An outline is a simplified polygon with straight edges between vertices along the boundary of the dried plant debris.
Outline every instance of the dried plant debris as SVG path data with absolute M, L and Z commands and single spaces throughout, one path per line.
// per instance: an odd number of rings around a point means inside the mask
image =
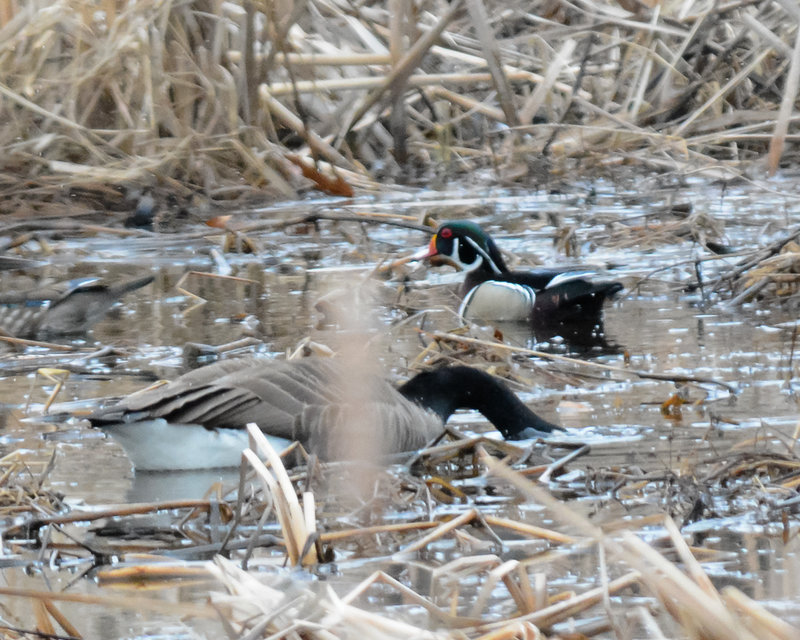
M 587 468 L 581 459 L 589 450 L 554 447 L 535 450 L 486 439 L 448 436 L 399 465 L 335 463 L 321 465 L 311 457 L 304 466 L 286 468 L 257 428 L 250 428 L 251 448 L 245 452 L 238 487 L 214 488 L 205 499 L 68 511 L 58 498 L 41 488 L 47 474 L 31 474 L 21 458 L 4 459 L 3 552 L 13 565 L 32 566 L 46 554 L 51 570 L 81 567 L 104 585 L 153 589 L 217 581 L 211 598 L 218 615 L 236 637 L 350 637 L 358 631 L 373 637 L 489 638 L 512 637 L 556 638 L 570 630 L 592 638 L 620 625 L 641 630 L 640 637 L 739 638 L 791 638 L 798 632 L 731 587 L 717 593 L 695 558 L 717 559 L 721 553 L 711 548 L 688 548 L 666 511 L 689 523 L 738 516 L 753 524 L 783 527 L 787 538 L 797 534 L 799 460 L 793 442 L 768 433 L 727 453 L 700 457 L 665 470 Z M 611 500 L 627 507 L 629 515 L 596 525 L 583 517 L 585 501 Z M 138 607 L 141 599 L 112 597 L 85 601 L 117 607 Z M 310 582 L 284 568 L 287 563 L 328 579 Z M 626 602 L 646 596 L 647 608 L 632 612 Z M 7 588 L 3 593 L 32 598 L 31 593 Z M 563 581 L 571 566 L 582 579 Z M 630 531 L 645 530 L 651 546 Z M 198 606 L 187 605 L 186 616 L 198 616 Z M 539 515 L 533 522 L 525 515 L 532 506 Z M 615 596 L 611 609 L 601 605 L 608 596 Z
M 345 197 L 383 175 L 442 177 L 488 167 L 506 180 L 549 181 L 574 169 L 607 172 L 622 164 L 676 172 L 704 170 L 714 176 L 735 176 L 753 160 L 765 160 L 771 171 L 797 154 L 789 141 L 797 64 L 792 11 L 780 4 L 730 2 L 713 8 L 704 0 L 666 6 L 635 2 L 553 6 L 547 2 L 525 3 L 425 0 L 412 12 L 402 5 L 345 6 L 328 0 L 314 0 L 276 18 L 263 6 L 237 2 L 164 3 L 138 2 L 122 7 L 93 0 L 60 0 L 50 12 L 30 3 L 11 3 L 0 15 L 0 65 L 5 70 L 0 103 L 0 140 L 5 152 L 0 174 L 0 212 L 63 216 L 65 196 L 72 196 L 71 212 L 124 208 L 135 226 L 171 226 L 166 220 L 205 203 L 236 200 L 266 191 L 276 196 L 293 196 L 302 185 Z
M 146 603 L 130 591 L 199 590 L 212 606 L 181 602 L 173 611 L 187 622 L 214 614 L 232 638 L 395 636 L 466 639 L 597 637 L 778 639 L 797 637 L 797 629 L 730 585 L 719 592 L 700 563 L 730 561 L 731 554 L 708 542 L 726 529 L 746 528 L 791 545 L 800 529 L 800 461 L 794 440 L 765 429 L 754 440 L 725 451 L 719 442 L 699 441 L 695 450 L 668 464 L 663 459 L 643 457 L 646 463 L 602 466 L 590 457 L 592 447 L 576 442 L 507 442 L 480 435 L 463 436 L 450 429 L 419 452 L 378 461 L 322 463 L 298 450 L 279 455 L 253 426 L 237 484 L 212 487 L 203 499 L 124 505 L 68 506 L 47 487 L 49 466 L 34 473 L 20 454 L 0 460 L 0 568 L 23 569 L 48 580 L 69 573 L 73 583 L 91 576 L 100 586 L 100 595 L 88 597 L 65 590 L 48 599 L 49 591 L 0 587 L 2 597 L 25 598 L 39 608 L 38 629 L 80 637 L 83 621 L 67 617 L 53 605 L 70 598 L 88 607 L 111 607 L 164 614 L 165 602 Z M 526 358 L 539 353 L 510 347 L 495 338 L 479 340 L 461 333 L 423 333 L 428 343 L 413 368 L 465 359 L 526 388 L 541 371 Z M 575 377 L 590 369 L 637 377 L 643 373 L 560 355 L 542 354 Z M 323 349 L 307 340 L 297 351 Z M 21 619 L 14 627 L 26 631 L 31 626 Z
M 15 451 L 0 459 L 0 518 L 8 523 L 19 516 L 46 513 L 60 513 L 66 509 L 62 496 L 46 488 L 48 474 L 52 469 L 52 458 L 46 465 L 29 463 L 20 452 Z
M 743 450 L 714 455 L 708 454 L 698 455 L 698 460 L 684 462 L 680 467 L 646 471 L 639 466 L 600 467 L 574 471 L 560 480 L 556 477 L 554 489 L 560 495 L 572 497 L 595 495 L 603 501 L 618 502 L 633 512 L 656 509 L 668 514 L 684 524 L 734 517 L 743 522 L 783 527 L 777 514 L 784 512 L 796 520 L 797 509 L 791 501 L 800 475 L 800 457 L 794 452 L 752 451 Z
M 730 296 L 730 304 L 737 305 L 747 302 L 756 301 L 760 304 L 779 302 L 787 304 L 797 304 L 797 294 L 800 287 L 800 231 L 795 227 L 790 229 L 777 240 L 766 246 L 749 251 L 711 283 L 710 290 Z
M 559 637 L 559 623 L 571 618 L 570 628 L 590 636 L 622 624 L 648 630 L 648 637 L 670 637 L 676 632 L 691 638 L 793 638 L 799 631 L 768 612 L 731 586 L 718 593 L 695 558 L 696 551 L 688 547 L 669 518 L 663 519 L 666 548 L 680 566 L 627 530 L 606 534 L 515 472 L 490 458 L 484 458 L 492 472 L 514 485 L 532 501 L 542 503 L 586 537 L 582 540 L 552 534 L 551 543 L 562 546 L 558 561 L 575 561 L 595 544 L 609 554 L 609 565 L 595 588 L 582 589 L 580 593 L 559 592 L 548 587 L 546 576 L 540 572 L 549 564 L 547 558 L 531 554 L 523 560 L 506 560 L 492 553 L 453 559 L 434 568 L 413 560 L 413 555 L 453 532 L 467 539 L 473 536 L 461 528 L 476 521 L 478 514 L 474 508 L 428 532 L 393 555 L 396 564 L 405 558 L 407 571 L 425 572 L 424 587 L 413 589 L 409 573 L 400 573 L 400 579 L 378 569 L 344 594 L 322 584 L 304 584 L 283 573 L 251 574 L 220 558 L 209 569 L 227 589 L 227 594 L 215 594 L 212 601 L 229 612 L 228 621 L 238 634 L 249 633 L 253 637 L 283 637 L 293 631 L 309 637 L 345 637 L 369 630 L 371 637 L 390 638 L 410 633 L 417 637 L 450 638 Z M 659 605 L 633 615 L 607 601 L 599 624 L 597 605 L 610 595 L 618 595 L 633 587 L 644 590 Z M 378 610 L 371 606 L 370 594 L 379 601 L 402 599 L 404 604 Z M 513 526 L 493 518 L 491 525 Z
M 608 235 L 594 234 L 592 238 L 593 242 L 618 249 L 634 248 L 644 250 L 665 245 L 691 241 L 708 248 L 709 246 L 717 250 L 725 246 L 721 241 L 723 237 L 722 223 L 705 213 L 694 213 L 687 216 L 681 212 L 677 214 L 671 211 L 667 215 L 647 214 L 633 220 L 615 221 L 608 224 Z

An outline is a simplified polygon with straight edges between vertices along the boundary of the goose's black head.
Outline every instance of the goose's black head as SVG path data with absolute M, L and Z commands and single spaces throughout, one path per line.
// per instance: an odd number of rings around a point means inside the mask
M 432 238 L 426 252 L 421 252 L 417 257 L 428 259 L 433 265 L 448 264 L 460 270 L 469 272 L 481 270 L 495 276 L 508 272 L 501 254 L 492 238 L 476 224 L 470 221 L 452 221 L 440 226 Z
M 558 426 L 545 421 L 534 413 L 501 381 L 481 370 L 465 366 L 453 366 L 420 373 L 399 388 L 399 392 L 407 399 L 437 414 L 444 423 L 459 408 L 479 410 L 507 439 L 523 439 L 562 429 Z

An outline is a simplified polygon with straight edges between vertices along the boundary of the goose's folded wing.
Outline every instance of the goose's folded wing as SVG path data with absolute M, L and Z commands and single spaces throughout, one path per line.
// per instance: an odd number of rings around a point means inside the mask
M 171 383 L 126 397 L 116 405 L 97 412 L 89 419 L 96 425 L 161 418 L 175 424 L 196 424 L 211 428 L 241 428 L 253 421 L 270 434 L 285 438 L 293 437 L 295 421 L 306 405 L 329 403 L 331 394 L 336 395 L 329 387 L 336 367 L 316 360 L 294 363 L 247 358 L 220 362 L 189 372 Z
M 201 425 L 206 427 L 239 429 L 252 422 L 271 435 L 301 442 L 307 449 L 326 459 L 343 459 L 418 449 L 439 433 L 442 427 L 440 419 L 402 396 L 384 379 L 369 379 L 367 386 L 348 385 L 344 371 L 334 360 L 311 359 L 290 363 L 257 359 L 243 359 L 220 362 L 191 372 L 166 385 L 129 396 L 116 405 L 96 412 L 90 419 L 96 426 L 138 422 L 160 417 L 171 423 Z

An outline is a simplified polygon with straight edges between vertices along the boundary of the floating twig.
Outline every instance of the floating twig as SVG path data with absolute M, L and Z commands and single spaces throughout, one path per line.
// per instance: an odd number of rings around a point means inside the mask
M 449 342 L 479 346 L 500 350 L 516 354 L 537 357 L 548 360 L 618 373 L 625 375 L 633 375 L 642 379 L 650 379 L 677 382 L 692 382 L 700 384 L 713 384 L 723 387 L 732 394 L 739 393 L 733 384 L 712 378 L 708 378 L 674 373 L 655 373 L 621 367 L 555 354 L 520 347 L 516 347 L 497 342 L 439 332 L 420 331 L 422 333 L 438 341 Z

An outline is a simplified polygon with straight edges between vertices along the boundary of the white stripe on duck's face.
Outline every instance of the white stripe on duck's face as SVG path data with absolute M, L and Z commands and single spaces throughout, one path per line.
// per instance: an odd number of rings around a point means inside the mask
M 487 251 L 475 240 L 467 235 L 455 236 L 451 233 L 448 237 L 438 233 L 434 240 L 439 259 L 465 272 L 470 272 L 480 268 L 485 264 L 495 275 L 503 272 L 497 267 Z
M 459 237 L 451 238 L 448 242 L 437 241 L 437 253 L 435 257 L 439 262 L 448 264 L 462 271 L 469 272 L 479 268 L 484 263 L 484 257 L 479 247 L 471 239 L 466 238 L 469 244 L 473 245 L 474 251 L 469 248 L 463 252 Z
M 526 321 L 530 319 L 535 299 L 535 293 L 530 287 L 512 283 L 490 280 L 479 285 L 470 290 L 464 298 L 459 309 L 459 315 L 466 320 L 485 320 L 514 322 Z
M 463 252 L 469 255 L 474 251 L 475 255 L 474 259 L 471 263 L 467 264 L 463 262 L 459 248 L 459 241 L 457 237 L 454 241 L 455 250 L 461 262 L 464 271 L 471 271 L 477 269 L 485 263 L 491 270 L 494 274 L 499 275 L 501 271 L 491 258 L 484 248 L 480 246 L 477 242 L 468 236 L 464 236 L 464 240 L 471 247 L 472 251 Z
M 172 424 L 161 418 L 132 423 L 122 423 L 112 426 L 104 426 L 103 430 L 122 446 L 137 471 L 172 471 L 236 467 L 241 463 L 241 454 L 249 445 L 247 432 L 243 429 L 210 429 L 194 424 Z M 290 441 L 265 434 L 272 445 L 280 452 L 289 445 Z

